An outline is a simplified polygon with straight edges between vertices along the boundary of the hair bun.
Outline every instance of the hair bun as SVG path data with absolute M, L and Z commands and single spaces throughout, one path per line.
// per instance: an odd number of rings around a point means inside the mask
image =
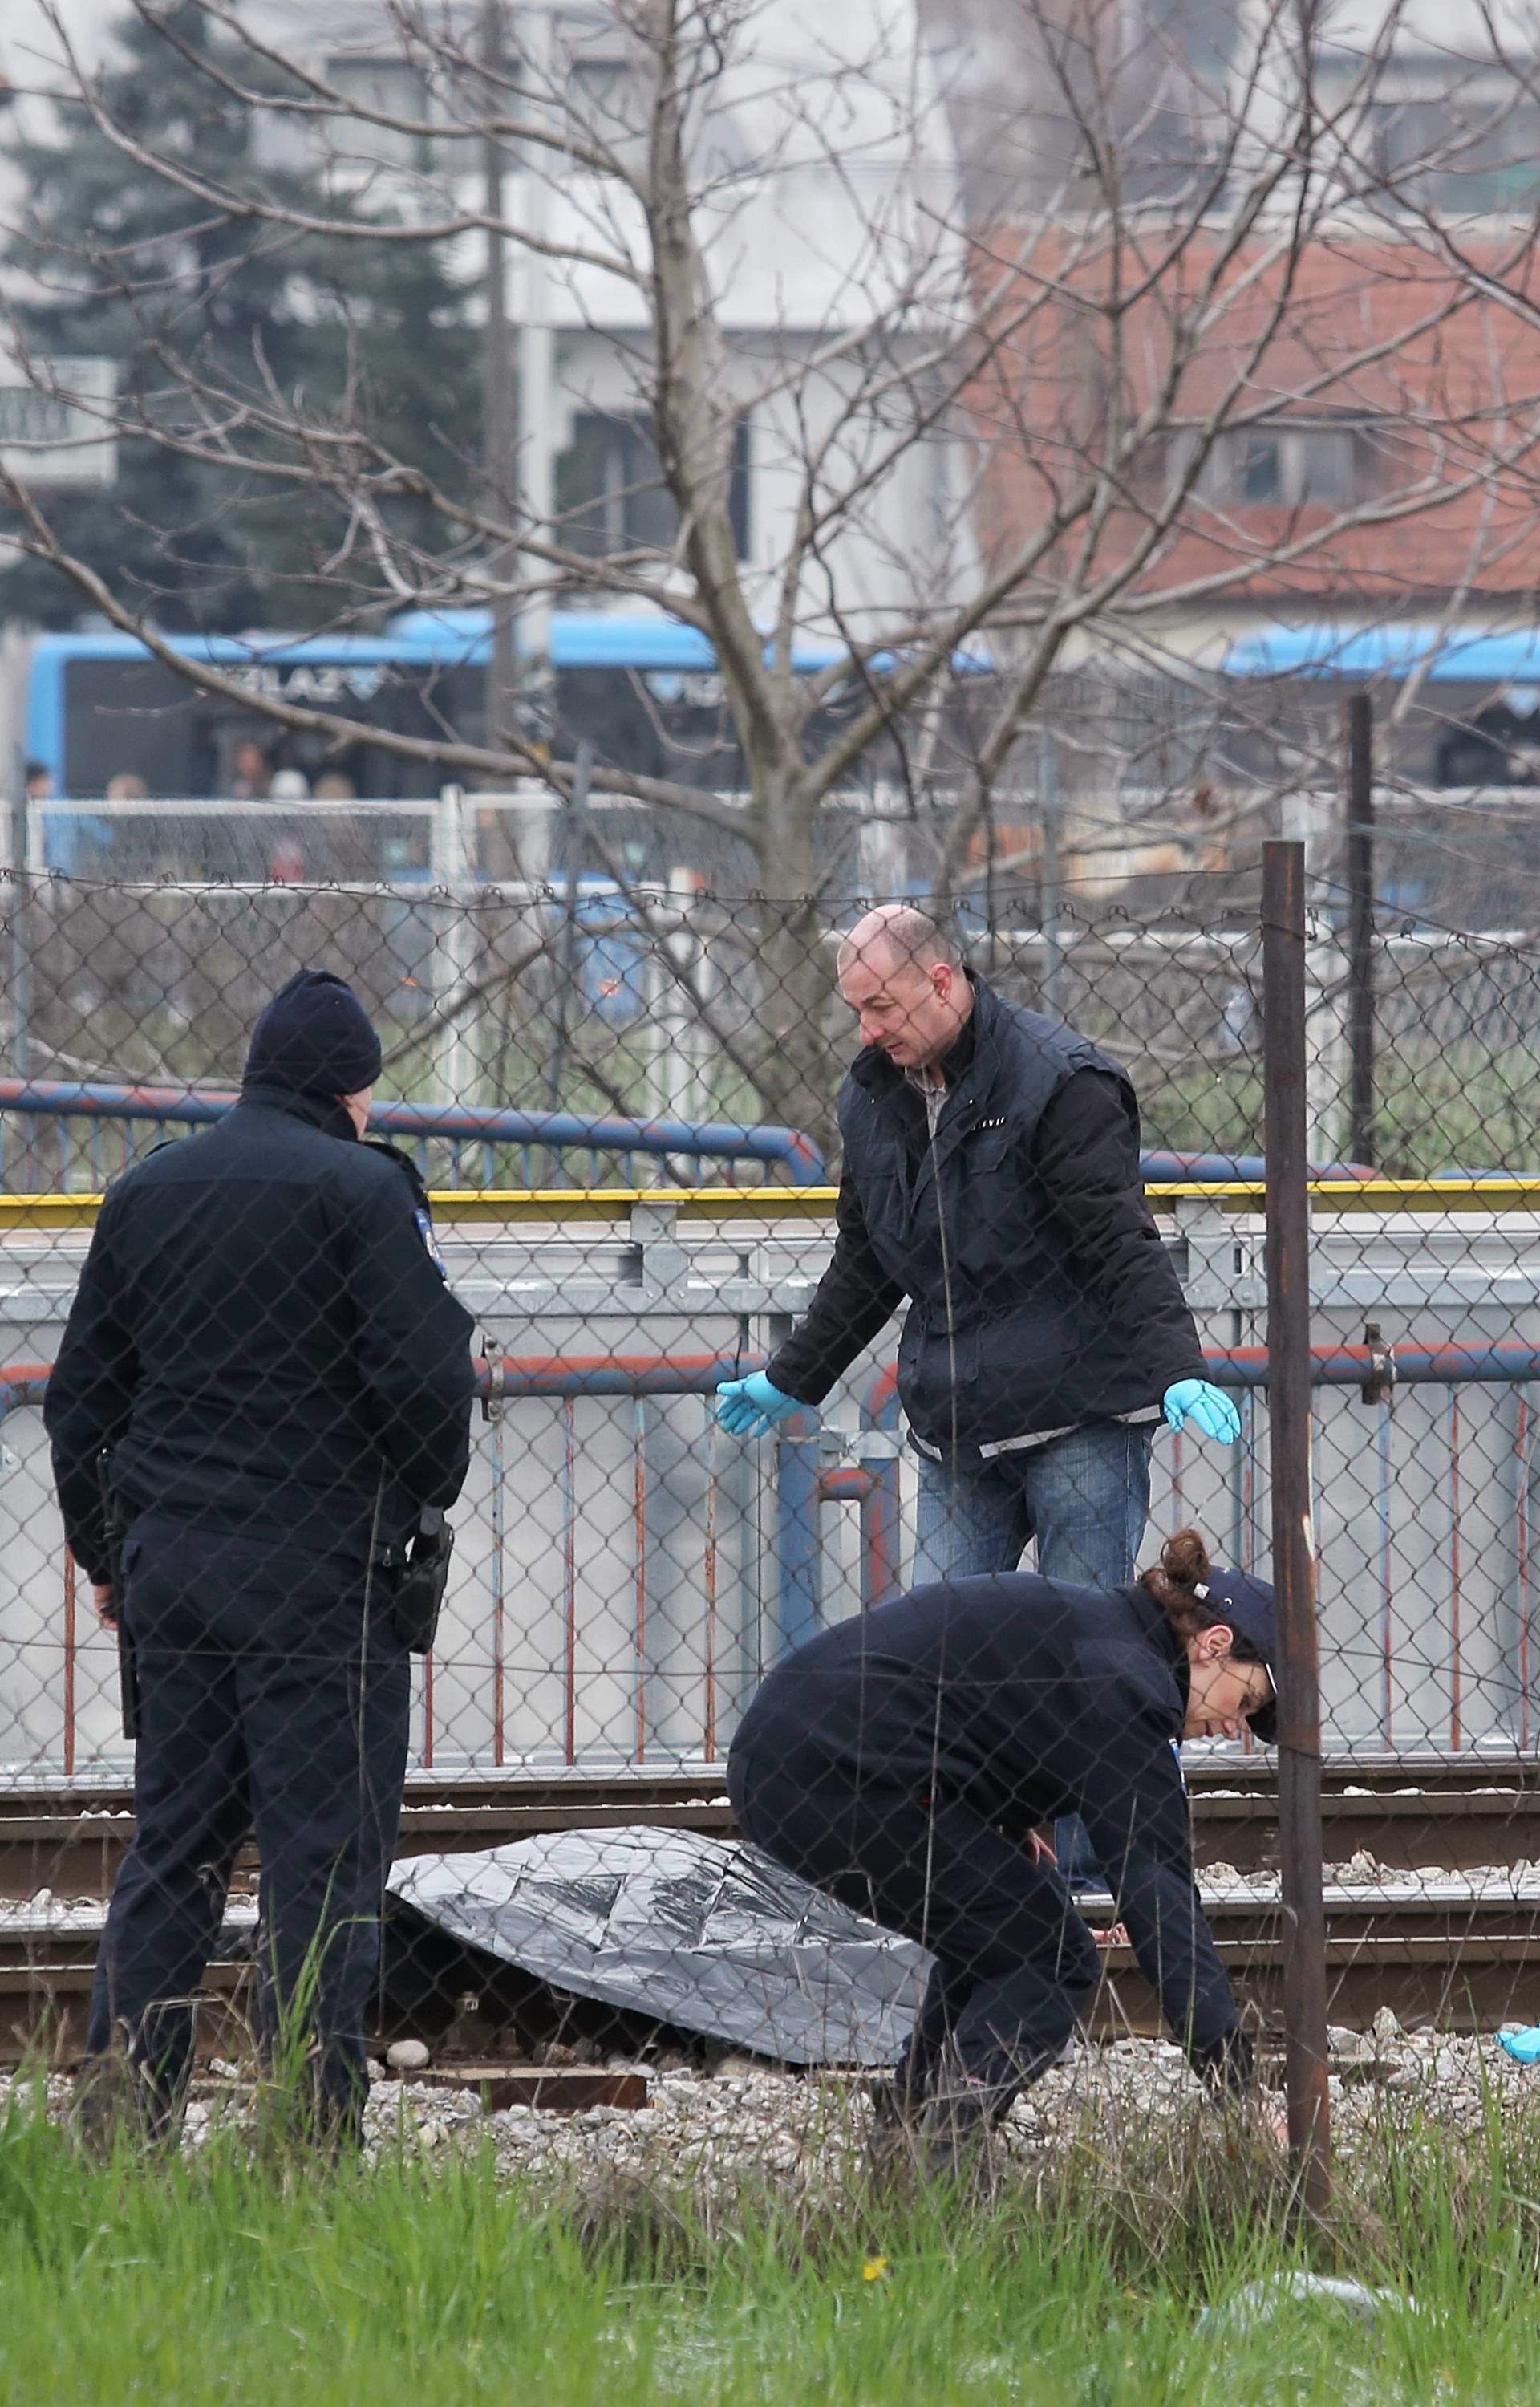
M 1176 1532 L 1163 1546 L 1160 1569 L 1177 1585 L 1189 1589 L 1194 1589 L 1208 1579 L 1211 1564 L 1204 1540 L 1196 1530 L 1189 1528 Z

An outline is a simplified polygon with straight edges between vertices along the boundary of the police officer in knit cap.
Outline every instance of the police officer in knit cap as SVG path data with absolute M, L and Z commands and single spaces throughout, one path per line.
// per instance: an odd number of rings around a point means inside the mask
M 266 2051 L 304 2070 L 301 2102 L 332 2135 L 356 2133 L 366 2084 L 362 2025 L 377 1965 L 379 1913 L 398 1826 L 407 1747 L 411 1659 L 390 1610 L 403 1556 L 423 1518 L 454 1503 L 468 1469 L 472 1318 L 446 1290 L 415 1170 L 388 1147 L 361 1143 L 382 1056 L 378 1038 L 350 988 L 327 972 L 302 971 L 259 1018 L 238 1104 L 216 1126 L 162 1148 L 128 1172 L 105 1199 L 44 1409 L 65 1531 L 105 1621 L 130 1648 L 137 1695 L 136 1832 L 111 1901 L 95 1977 L 81 2105 L 88 2132 L 117 2125 L 127 2107 L 152 2136 L 174 2130 L 191 2062 L 196 1995 L 217 1937 L 236 1854 L 254 1832 L 260 1848 L 259 2028 Z

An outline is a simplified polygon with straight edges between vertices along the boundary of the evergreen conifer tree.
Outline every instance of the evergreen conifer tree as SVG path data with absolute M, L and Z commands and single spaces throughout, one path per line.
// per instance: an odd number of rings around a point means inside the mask
M 432 245 L 321 238 L 211 210 L 152 167 L 136 165 L 78 107 L 65 110 L 56 138 L 18 144 L 12 155 L 30 193 L 25 217 L 6 255 L 28 280 L 18 320 L 37 355 L 101 354 L 118 363 L 120 392 L 148 420 L 170 428 L 191 424 L 197 407 L 176 362 L 213 392 L 259 397 L 265 378 L 316 419 L 362 427 L 454 491 L 469 481 L 479 420 L 476 336 L 467 292 Z M 301 448 L 274 440 L 271 454 L 289 473 L 269 481 L 178 456 L 152 440 L 121 440 L 115 488 L 54 500 L 49 515 L 63 540 L 128 601 L 176 632 L 318 624 L 369 582 L 369 560 L 351 554 L 342 582 L 319 574 L 345 524 L 308 482 Z M 120 21 L 103 91 L 106 112 L 161 154 L 288 206 L 321 203 L 327 166 L 315 134 L 224 92 L 198 63 L 228 64 L 233 80 L 253 84 L 253 62 L 197 6 L 174 5 L 158 22 L 133 12 Z M 79 615 L 79 595 L 44 563 L 21 560 L 0 576 L 0 614 L 62 626 Z M 430 537 L 423 503 L 397 498 L 387 504 L 399 529 Z M 334 183 L 318 214 L 340 215 Z M 372 221 L 363 198 L 351 205 L 358 222 Z M 283 98 L 280 70 L 268 87 Z

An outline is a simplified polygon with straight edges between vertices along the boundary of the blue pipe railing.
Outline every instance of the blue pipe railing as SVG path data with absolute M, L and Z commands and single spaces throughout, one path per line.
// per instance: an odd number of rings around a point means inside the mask
M 457 1170 L 464 1147 L 484 1147 L 483 1186 L 495 1186 L 494 1147 L 516 1148 L 523 1175 L 518 1184 L 532 1185 L 530 1156 L 543 1152 L 588 1154 L 592 1184 L 600 1183 L 602 1157 L 739 1161 L 783 1167 L 797 1187 L 817 1186 L 827 1175 L 822 1153 L 812 1140 L 799 1132 L 781 1127 L 622 1118 L 593 1118 L 563 1112 L 514 1110 L 494 1106 L 375 1102 L 369 1121 L 371 1132 L 403 1139 L 415 1148 L 422 1166 L 431 1142 L 446 1142 L 454 1148 Z M 233 1092 L 87 1082 L 0 1079 L 0 1115 L 9 1112 L 59 1122 L 61 1185 L 69 1170 L 68 1122 L 148 1124 L 161 1140 L 171 1129 L 206 1126 L 221 1118 L 238 1100 Z M 0 1117 L 0 1182 L 5 1180 L 4 1121 Z M 90 1166 L 99 1172 L 99 1151 L 92 1146 Z
M 1204 1185 L 1263 1184 L 1266 1175 L 1265 1159 L 1260 1155 L 1162 1150 L 1146 1150 L 1141 1156 L 1141 1171 L 1146 1185 L 1200 1184 Z M 1336 1181 L 1371 1180 L 1377 1173 L 1363 1165 L 1336 1163 L 1311 1164 L 1309 1174 L 1312 1179 Z
M 1197 1153 L 1160 1150 L 1141 1154 L 1141 1174 L 1146 1185 L 1262 1185 L 1266 1179 L 1265 1157 L 1250 1154 Z M 1531 1175 L 1505 1169 L 1447 1167 L 1429 1174 L 1425 1184 L 1508 1184 Z M 1310 1163 L 1308 1175 L 1313 1182 L 1370 1182 L 1385 1175 L 1366 1165 L 1337 1162 Z
M 828 1175 L 821 1150 L 806 1133 L 778 1126 L 626 1118 L 476 1105 L 377 1102 L 371 1114 L 370 1130 L 410 1144 L 425 1170 L 428 1146 L 436 1141 L 452 1147 L 456 1178 L 465 1184 L 536 1186 L 536 1157 L 587 1155 L 586 1184 L 601 1184 L 606 1159 L 624 1164 L 631 1184 L 635 1159 L 744 1161 L 783 1168 L 796 1188 L 819 1187 Z M 54 1147 L 61 1189 L 66 1186 L 73 1158 L 68 1122 L 147 1124 L 161 1142 L 172 1129 L 210 1125 L 237 1101 L 233 1092 L 91 1082 L 0 1079 L 0 1189 L 8 1184 L 5 1113 L 59 1122 Z M 1266 1177 L 1264 1156 L 1156 1149 L 1141 1154 L 1141 1174 L 1147 1185 L 1262 1184 Z M 1311 1165 L 1313 1179 L 1362 1182 L 1377 1175 L 1363 1164 L 1331 1162 Z M 516 1181 L 495 1175 L 495 1147 L 514 1150 L 519 1159 Z M 475 1147 L 484 1149 L 480 1181 L 460 1178 L 463 1153 Z M 106 1176 L 94 1129 L 87 1149 L 88 1165 L 98 1186 Z M 1505 1172 L 1448 1172 L 1438 1175 L 1460 1180 L 1502 1180 Z M 34 1142 L 33 1167 L 42 1174 L 41 1146 Z

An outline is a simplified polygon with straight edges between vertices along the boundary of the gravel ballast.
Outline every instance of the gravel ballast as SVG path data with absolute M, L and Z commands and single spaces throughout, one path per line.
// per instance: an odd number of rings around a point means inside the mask
M 625 2180 L 715 2192 L 757 2180 L 801 2198 L 834 2191 L 861 2166 L 871 2112 L 866 2075 L 790 2072 L 735 2058 L 715 2071 L 669 2070 L 616 2058 L 610 2068 L 646 2074 L 650 2103 L 640 2110 L 602 2105 L 570 2114 L 519 2104 L 489 2112 L 474 2087 L 423 2083 L 373 2062 L 365 2131 L 366 2158 L 403 2145 L 432 2161 L 491 2145 L 501 2177 L 575 2191 Z M 1452 2133 L 1476 2133 L 1495 2103 L 1501 2115 L 1540 2109 L 1540 2074 L 1509 2059 L 1493 2032 L 1472 2036 L 1404 2030 L 1386 2009 L 1370 2033 L 1333 2030 L 1331 2086 L 1335 2147 L 1342 2159 L 1391 2129 L 1433 2123 Z M 1168 2043 L 1137 2038 L 1103 2045 L 1082 2044 L 1015 2104 L 1003 2133 L 1003 2158 L 1028 2167 L 1085 2143 L 1115 2156 L 1120 2140 L 1179 2138 L 1207 2097 L 1179 2049 Z M 195 2157 L 219 2124 L 246 2124 L 253 2091 L 233 2064 L 199 2080 L 187 2111 L 183 2151 Z M 53 2074 L 46 2085 L 50 2116 L 64 2117 L 74 2091 L 70 2076 Z M 1281 2096 L 1270 2089 L 1262 2103 L 1280 2112 Z

